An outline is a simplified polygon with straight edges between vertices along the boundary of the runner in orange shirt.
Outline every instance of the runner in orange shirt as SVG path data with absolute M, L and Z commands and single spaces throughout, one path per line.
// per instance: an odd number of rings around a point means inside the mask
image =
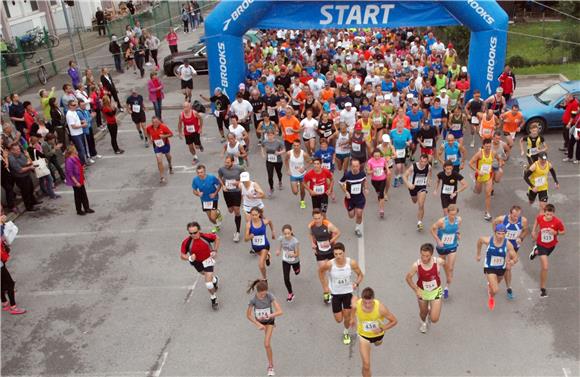
M 286 151 L 292 150 L 292 145 L 295 140 L 299 140 L 301 131 L 300 122 L 293 114 L 294 110 L 290 107 L 285 108 L 287 109 L 279 111 L 280 117 L 279 121 L 285 146 Z
M 502 124 L 504 135 L 510 137 L 507 137 L 507 143 L 510 149 L 512 148 L 515 138 L 516 133 L 520 132 L 522 127 L 524 124 L 524 119 L 522 114 L 519 110 L 519 106 L 517 104 L 513 104 L 511 110 L 503 113 L 500 117 L 500 123 Z

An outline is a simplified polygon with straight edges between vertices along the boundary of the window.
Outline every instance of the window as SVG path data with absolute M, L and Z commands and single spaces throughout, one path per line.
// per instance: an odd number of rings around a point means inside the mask
M 39 7 L 38 9 L 38 4 L 36 0 L 30 0 L 31 9 L 34 13 L 34 11 L 38 11 Z
M 9 7 L 7 1 L 8 0 L 3 0 L 2 3 L 3 1 L 4 10 L 6 14 L 7 18 L 11 18 L 11 13 L 10 15 Z

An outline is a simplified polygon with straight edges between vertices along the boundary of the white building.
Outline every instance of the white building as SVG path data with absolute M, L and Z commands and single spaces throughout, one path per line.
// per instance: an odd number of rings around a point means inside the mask
M 59 34 L 66 33 L 67 30 L 61 0 L 2 0 L 3 5 L 0 10 L 1 16 L 1 29 L 2 35 L 5 39 L 9 40 L 15 37 L 24 35 L 28 31 L 36 27 L 46 27 L 50 33 Z M 79 28 L 90 29 L 92 26 L 92 20 L 98 7 L 101 7 L 101 0 L 74 0 L 74 6 L 68 7 L 69 20 L 72 26 Z

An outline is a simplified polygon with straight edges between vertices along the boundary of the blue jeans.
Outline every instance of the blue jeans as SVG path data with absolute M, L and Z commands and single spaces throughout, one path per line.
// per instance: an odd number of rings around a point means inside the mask
M 56 195 L 53 188 L 53 180 L 51 175 L 49 173 L 49 175 L 39 178 L 39 184 L 42 191 L 45 194 L 49 197 L 53 199 L 56 198 Z
M 123 71 L 123 69 L 121 63 L 121 55 L 116 54 L 114 55 L 113 55 L 115 67 L 117 72 L 122 73 Z
M 78 154 L 80 160 L 83 165 L 86 165 L 86 152 L 84 144 L 84 134 L 79 135 L 75 136 L 70 136 L 70 138 L 77 150 Z
M 154 108 L 155 114 L 159 119 L 161 119 L 162 107 L 162 99 L 158 99 L 157 101 L 152 102 Z

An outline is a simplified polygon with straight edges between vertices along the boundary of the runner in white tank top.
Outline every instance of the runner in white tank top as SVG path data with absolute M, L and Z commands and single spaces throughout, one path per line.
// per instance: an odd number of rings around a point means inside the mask
M 255 182 L 249 180 L 249 173 L 243 172 L 240 176 L 241 186 L 241 190 L 243 202 L 244 211 L 246 212 L 246 219 L 249 220 L 249 213 L 253 207 L 264 208 L 264 204 L 262 200 L 264 193 L 260 186 Z

